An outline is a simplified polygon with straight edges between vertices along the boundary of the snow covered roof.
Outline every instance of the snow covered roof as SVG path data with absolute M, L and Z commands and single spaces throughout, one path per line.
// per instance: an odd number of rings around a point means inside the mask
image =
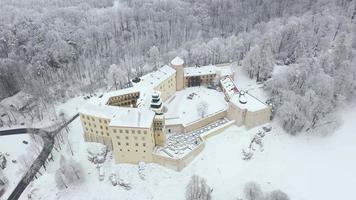
M 109 126 L 132 127 L 146 128 L 150 128 L 153 121 L 154 116 L 154 112 L 146 108 L 136 108 L 122 107 L 103 105 L 95 105 L 89 104 L 82 107 L 80 113 L 87 115 L 103 118 L 111 120 Z
M 181 65 L 185 64 L 184 63 L 184 60 L 181 58 L 177 56 L 177 57 L 174 58 L 171 62 L 171 64 L 176 66 Z
M 241 109 L 246 109 L 249 111 L 253 112 L 268 108 L 268 106 L 264 103 L 259 100 L 250 94 L 249 93 L 245 93 L 242 98 L 243 98 L 243 101 L 240 101 L 240 97 L 239 94 L 234 94 L 230 100 L 231 104 L 232 103 Z
M 118 107 L 104 105 L 100 105 L 88 104 L 84 106 L 79 110 L 79 113 L 86 115 L 94 116 L 102 118 L 111 119 L 112 119 L 115 113 L 118 109 Z
M 119 112 L 115 113 L 115 114 L 109 125 L 110 126 L 128 127 L 149 128 L 151 127 L 155 113 L 152 111 L 148 109 L 140 108 L 124 108 L 120 107 L 122 110 Z
M 232 80 L 228 75 L 227 77 L 224 77 L 226 78 L 220 80 L 220 82 L 225 94 L 229 97 L 227 98 L 231 98 L 234 94 L 238 94 L 239 90 L 238 89 Z
M 216 74 L 216 67 L 213 65 L 207 65 L 209 66 L 193 67 L 188 67 L 184 68 L 184 75 L 185 77 L 194 76 L 198 76 L 207 75 Z
M 149 73 L 141 77 L 141 81 L 137 83 L 133 83 L 135 88 L 139 90 L 149 87 L 154 87 L 158 85 L 167 79 L 171 76 L 176 73 L 175 69 L 167 65 L 164 65 L 164 66 L 160 68 L 156 71 Z

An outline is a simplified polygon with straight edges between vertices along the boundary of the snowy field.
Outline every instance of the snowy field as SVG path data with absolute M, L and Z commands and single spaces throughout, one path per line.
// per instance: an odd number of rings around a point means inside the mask
M 213 189 L 213 199 L 226 200 L 241 197 L 244 184 L 249 181 L 254 181 L 261 184 L 263 191 L 278 189 L 285 191 L 293 200 L 318 200 L 355 199 L 356 197 L 352 189 L 356 183 L 356 163 L 355 159 L 356 145 L 356 126 L 353 120 L 356 116 L 356 107 L 351 111 L 344 114 L 345 124 L 332 135 L 324 138 L 316 136 L 303 136 L 293 137 L 286 134 L 275 125 L 272 132 L 263 138 L 264 152 L 257 150 L 251 161 L 242 161 L 241 150 L 247 147 L 253 135 L 257 132 L 258 128 L 247 131 L 244 128 L 233 126 L 219 135 L 209 139 L 203 152 L 187 167 L 180 173 L 155 164 L 147 164 L 145 170 L 146 180 L 140 180 L 138 173 L 137 166 L 128 164 L 115 165 L 112 160 L 105 162 L 106 180 L 99 182 L 97 169 L 86 159 L 85 144 L 82 138 L 82 131 L 78 120 L 72 125 L 70 136 L 73 141 L 75 153 L 74 158 L 83 164 L 87 173 L 86 181 L 83 185 L 60 191 L 56 188 L 53 175 L 54 171 L 49 170 L 47 174 L 38 179 L 26 192 L 32 191 L 37 199 L 116 199 L 135 200 L 140 199 L 169 200 L 184 200 L 185 187 L 191 175 L 197 174 L 206 178 L 208 183 Z M 120 177 L 130 182 L 133 190 L 128 191 L 117 186 L 113 188 L 106 177 L 113 171 L 117 172 Z M 24 194 L 21 198 L 26 199 Z
M 24 135 L 2 136 L 0 138 L 0 152 L 4 153 L 5 154 L 9 154 L 6 156 L 7 162 L 7 167 L 3 170 L 3 174 L 5 174 L 9 181 L 9 186 L 6 191 L 3 198 L 4 198 L 9 195 L 14 188 L 20 180 L 24 174 L 25 171 L 21 170 L 21 165 L 18 160 L 20 156 L 25 154 L 26 150 L 26 148 L 31 144 L 24 144 L 23 142 L 24 140 L 28 142 L 29 142 L 29 136 L 24 134 Z M 16 161 L 16 163 L 13 163 L 12 160 Z
M 215 90 L 211 89 L 207 89 L 206 87 L 191 87 L 185 89 L 181 91 L 176 92 L 174 96 L 173 96 L 165 102 L 166 107 L 167 105 L 168 110 L 165 114 L 166 119 L 169 121 L 172 119 L 177 123 L 187 124 L 197 120 L 201 119 L 201 116 L 197 110 L 198 104 L 203 101 L 207 103 L 207 109 L 205 115 L 209 115 L 217 112 L 222 111 L 227 109 L 227 103 L 224 99 L 224 94 Z M 186 98 L 191 94 L 194 94 L 191 99 Z

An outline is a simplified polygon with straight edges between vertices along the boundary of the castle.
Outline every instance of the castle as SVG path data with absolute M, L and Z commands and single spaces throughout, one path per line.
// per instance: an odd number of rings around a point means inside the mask
M 132 81 L 132 87 L 103 94 L 95 104 L 86 104 L 80 111 L 80 117 L 84 133 L 85 141 L 102 143 L 112 150 L 116 163 L 123 163 L 154 162 L 178 170 L 184 168 L 204 147 L 204 140 L 211 134 L 232 124 L 243 125 L 250 128 L 266 123 L 271 119 L 271 108 L 254 97 L 239 90 L 234 83 L 234 72 L 229 64 L 188 67 L 184 67 L 184 62 L 181 58 L 177 57 L 171 61 L 170 66 L 166 65 L 154 71 Z M 212 113 L 200 119 L 187 124 L 171 119 L 166 119 L 164 104 L 173 100 L 178 92 L 194 86 L 219 85 L 225 97 L 227 107 L 218 112 Z

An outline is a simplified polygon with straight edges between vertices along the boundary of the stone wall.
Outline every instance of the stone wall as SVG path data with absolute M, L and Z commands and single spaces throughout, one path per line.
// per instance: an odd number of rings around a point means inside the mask
M 204 148 L 205 147 L 205 143 L 203 140 L 198 146 L 182 158 L 172 158 L 165 156 L 159 155 L 155 153 L 153 153 L 153 162 L 161 165 L 174 170 L 179 171 L 180 171 L 190 163 Z
M 204 117 L 205 118 L 189 123 L 190 124 L 185 124 L 183 125 L 185 133 L 193 131 L 203 127 L 216 121 L 227 116 L 227 112 L 226 110 L 222 110 L 217 112 L 216 112 Z

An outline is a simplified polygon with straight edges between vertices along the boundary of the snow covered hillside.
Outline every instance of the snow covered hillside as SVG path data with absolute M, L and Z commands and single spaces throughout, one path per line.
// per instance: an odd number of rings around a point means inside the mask
M 147 164 L 145 170 L 145 180 L 140 179 L 137 165 L 123 164 L 115 165 L 113 160 L 107 160 L 104 164 L 106 175 L 105 180 L 98 181 L 98 171 L 93 164 L 87 160 L 86 145 L 82 138 L 82 130 L 78 119 L 71 127 L 70 137 L 74 148 L 74 158 L 82 163 L 87 174 L 85 184 L 58 191 L 54 179 L 54 171 L 48 170 L 47 174 L 34 181 L 33 185 L 25 193 L 32 193 L 35 199 L 117 199 L 134 200 L 138 199 L 171 200 L 184 200 L 185 187 L 192 175 L 197 174 L 207 179 L 207 184 L 213 188 L 212 198 L 221 200 L 241 198 L 244 184 L 249 181 L 254 181 L 261 184 L 263 190 L 268 191 L 280 189 L 287 193 L 293 200 L 318 200 L 355 199 L 356 197 L 352 189 L 356 182 L 356 162 L 355 158 L 356 146 L 356 126 L 353 120 L 356 116 L 356 107 L 348 112 L 343 114 L 344 118 L 344 124 L 333 135 L 322 138 L 315 136 L 302 135 L 294 137 L 284 133 L 277 125 L 273 125 L 273 130 L 262 139 L 264 151 L 257 149 L 253 158 L 249 161 L 242 160 L 241 150 L 249 145 L 250 140 L 259 129 L 257 128 L 247 131 L 243 128 L 234 126 L 207 141 L 206 147 L 200 155 L 187 167 L 180 173 L 155 164 Z M 126 190 L 120 187 L 111 185 L 108 177 L 113 171 L 131 184 L 132 190 Z M 26 194 L 21 197 L 26 200 Z

